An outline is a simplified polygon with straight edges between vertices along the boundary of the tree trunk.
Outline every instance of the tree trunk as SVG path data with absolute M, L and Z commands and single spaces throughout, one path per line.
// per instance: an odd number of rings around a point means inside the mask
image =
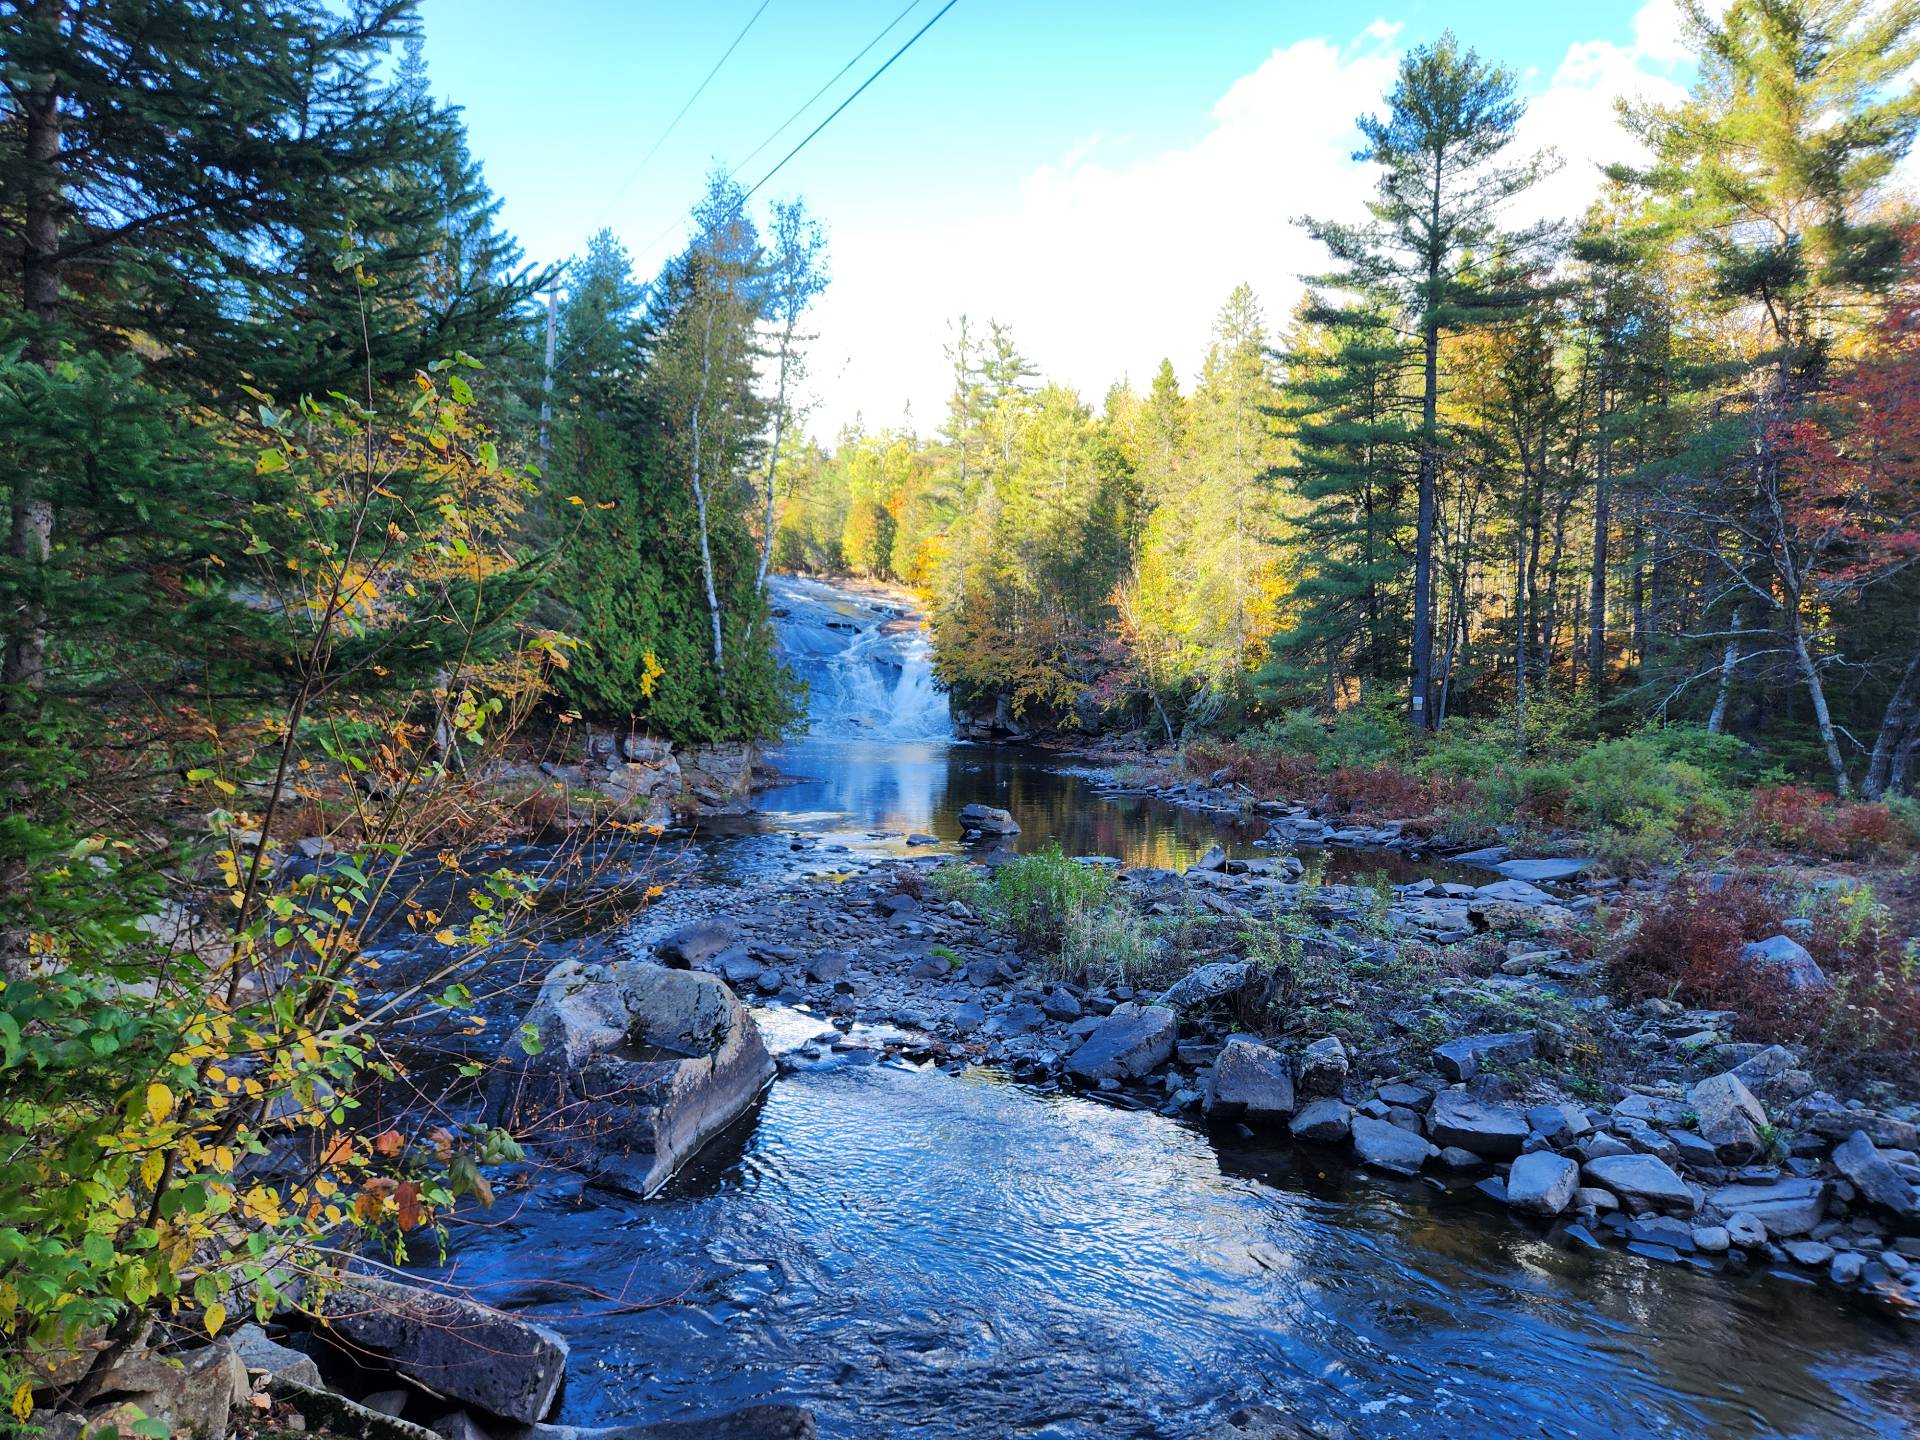
M 1817 729 L 1833 775 L 1836 795 L 1843 800 L 1850 797 L 1850 785 L 1817 667 L 1811 655 L 1797 610 L 1790 603 L 1786 616 L 1790 642 L 1813 707 Z
M 1603 682 L 1605 659 L 1605 607 L 1611 497 L 1610 450 L 1607 429 L 1607 389 L 1603 378 L 1599 391 L 1596 417 L 1597 437 L 1593 551 L 1590 570 L 1588 603 L 1587 674 L 1589 689 L 1597 694 Z
M 1418 486 L 1409 718 L 1416 729 L 1431 730 L 1437 727 L 1432 710 L 1431 675 L 1433 644 L 1432 600 L 1438 451 L 1437 414 L 1439 322 L 1438 317 L 1439 253 L 1435 250 L 1428 258 L 1428 287 L 1423 318 L 1424 371 L 1422 432 L 1418 466 Z M 1439 180 L 1436 172 L 1433 205 L 1434 232 L 1438 230 Z
M 1707 725 L 1708 733 L 1717 735 L 1723 733 L 1732 683 L 1739 657 L 1740 634 L 1744 623 L 1744 607 L 1736 606 L 1731 617 L 1729 634 L 1724 649 L 1715 701 Z
M 1910 745 L 1920 723 L 1920 649 L 1916 649 L 1910 658 L 1901 678 L 1887 704 L 1861 787 L 1862 795 L 1868 800 L 1879 801 L 1890 789 L 1896 759 L 1904 746 Z
M 61 284 L 58 260 L 60 237 L 62 120 L 59 94 L 48 76 L 28 87 L 21 108 L 25 159 L 21 265 L 23 306 L 40 328 L 30 337 L 27 358 L 48 367 L 54 360 L 50 331 L 59 314 Z M 44 615 L 30 599 L 5 619 L 7 638 L 0 671 L 0 706 L 17 712 L 30 709 L 43 685 L 47 642 Z M 35 475 L 24 471 L 11 476 L 9 554 L 24 574 L 41 570 L 49 561 L 54 527 L 53 497 Z M 57 29 L 66 23 L 66 0 L 53 0 L 50 19 Z
M 711 366 L 711 336 L 715 299 L 709 298 L 704 327 L 701 354 L 701 381 L 690 411 L 691 449 L 691 483 L 696 505 L 704 591 L 710 621 L 713 662 L 721 693 L 725 694 L 725 674 L 722 614 L 718 596 L 711 550 L 708 502 L 702 471 L 702 412 L 710 382 Z

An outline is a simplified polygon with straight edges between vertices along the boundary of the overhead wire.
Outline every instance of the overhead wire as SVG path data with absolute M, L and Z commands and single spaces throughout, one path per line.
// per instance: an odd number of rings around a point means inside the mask
M 772 0 L 762 0 L 743 27 L 625 179 L 610 193 L 596 220 L 603 218 L 644 169 L 647 164 L 661 148 L 741 43 L 770 4 Z
M 948 1 L 812 130 L 742 195 L 728 215 L 735 213 L 792 160 L 926 34 L 959 0 Z M 831 79 L 751 153 L 757 154 L 814 102 L 895 27 L 921 0 L 913 1 L 871 40 Z M 608 317 L 573 341 L 556 363 L 564 363 L 613 319 Z M 641 254 L 647 253 L 683 221 L 677 219 L 648 242 Z M 726 175 L 730 181 L 745 164 L 744 160 Z M 771 0 L 763 0 L 762 9 Z

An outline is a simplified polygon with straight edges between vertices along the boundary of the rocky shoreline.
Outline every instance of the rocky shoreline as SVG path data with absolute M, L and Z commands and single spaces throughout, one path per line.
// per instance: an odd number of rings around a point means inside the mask
M 624 937 L 632 955 L 707 968 L 741 993 L 827 1016 L 838 1032 L 782 1059 L 797 1066 L 834 1049 L 943 1067 L 994 1066 L 1033 1086 L 1068 1088 L 1204 1123 L 1273 1131 L 1380 1173 L 1479 1194 L 1541 1223 L 1571 1247 L 1616 1243 L 1651 1262 L 1769 1268 L 1844 1288 L 1910 1317 L 1920 1313 L 1920 1160 L 1913 1103 L 1877 1108 L 1824 1091 L 1788 1048 L 1732 1041 L 1733 1015 L 1658 1001 L 1618 1006 L 1599 987 L 1595 960 L 1574 957 L 1577 920 L 1614 887 L 1600 880 L 1557 894 L 1515 877 L 1476 887 L 1420 881 L 1393 887 L 1391 901 L 1368 887 L 1312 884 L 1297 856 L 1230 862 L 1215 852 L 1185 872 L 1120 870 L 1122 902 L 1143 912 L 1199 914 L 1236 926 L 1288 919 L 1305 931 L 1301 944 L 1327 964 L 1382 971 L 1408 946 L 1446 958 L 1408 1013 L 1370 1015 L 1368 1040 L 1247 1026 L 1266 978 L 1255 961 L 1225 952 L 1165 984 L 1082 984 L 1045 977 L 1040 960 L 929 883 L 940 858 L 865 863 L 848 857 L 845 880 L 802 887 L 775 883 L 744 893 L 678 892 Z M 1750 948 L 1754 965 L 1811 965 L 1802 948 L 1787 935 Z

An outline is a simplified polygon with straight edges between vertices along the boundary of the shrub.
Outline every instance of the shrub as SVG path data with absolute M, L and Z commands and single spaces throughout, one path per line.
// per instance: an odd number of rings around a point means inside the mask
M 1838 803 L 1832 795 L 1797 785 L 1779 785 L 1755 789 L 1749 801 L 1745 825 L 1750 838 L 1812 855 L 1834 858 L 1861 858 L 1902 849 L 1909 843 L 1908 832 L 1885 803 Z
M 1608 955 L 1608 968 L 1615 993 L 1632 1002 L 1658 997 L 1715 1008 L 1743 1006 L 1757 998 L 1756 987 L 1767 988 L 1767 977 L 1742 970 L 1740 952 L 1745 943 L 1779 933 L 1783 917 L 1780 907 L 1751 882 L 1735 880 L 1715 890 L 1697 876 L 1674 884 L 1663 895 L 1628 912 Z
M 1096 977 L 1107 983 L 1136 984 L 1154 977 L 1159 969 L 1162 952 L 1145 922 L 1128 904 L 1111 902 L 1098 905 L 1072 904 L 1065 915 L 1057 960 L 1051 971 L 1056 978 L 1082 983 Z
M 1053 955 L 1059 954 L 1071 913 L 1116 905 L 1114 875 L 1103 867 L 1084 865 L 1067 857 L 1056 843 L 1042 852 L 1015 857 L 987 873 L 961 861 L 942 865 L 931 876 L 934 889 L 944 899 L 961 901 L 993 925 L 1011 931 L 1024 942 Z
M 1812 997 L 1793 1018 L 1798 1021 L 1797 1035 L 1813 1062 L 1844 1079 L 1875 1078 L 1910 1086 L 1920 1079 L 1920 942 L 1904 934 L 1892 914 L 1866 883 L 1846 883 L 1821 892 L 1811 911 L 1812 931 L 1806 945 L 1834 985 L 1831 995 Z

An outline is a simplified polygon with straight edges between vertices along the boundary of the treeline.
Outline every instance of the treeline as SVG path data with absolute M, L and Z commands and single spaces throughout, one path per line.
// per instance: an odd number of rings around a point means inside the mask
M 1145 388 L 1122 381 L 1095 408 L 1063 386 L 1040 386 L 1004 328 L 955 333 L 953 398 L 938 435 L 852 435 L 793 469 L 775 551 L 790 563 L 890 575 L 933 592 L 940 672 L 964 704 L 997 697 L 1042 726 L 1146 725 L 1163 738 L 1241 731 L 1306 705 L 1328 715 L 1366 705 L 1430 731 L 1457 717 L 1505 718 L 1517 749 L 1546 738 L 1679 720 L 1746 737 L 1840 791 L 1910 786 L 1920 727 L 1920 505 L 1916 231 L 1910 199 L 1888 188 L 1920 122 L 1915 15 L 1838 0 L 1797 0 L 1690 17 L 1698 79 L 1686 102 L 1622 109 L 1646 162 L 1610 171 L 1578 224 L 1504 226 L 1501 219 L 1555 163 L 1513 145 L 1523 110 L 1512 74 L 1447 38 L 1407 55 L 1382 113 L 1359 121 L 1379 182 L 1364 221 L 1305 220 L 1331 261 L 1277 328 L 1243 286 L 1227 300 L 1191 389 L 1164 362 Z
M 694 240 L 642 286 L 609 236 L 561 274 L 532 268 L 503 228 L 455 109 L 432 97 L 413 0 L 30 0 L 0 10 L 0 499 L 10 523 L 0 582 L 0 1380 L 16 1422 L 55 1397 L 79 1407 L 158 1312 L 183 1332 L 219 1333 L 231 1304 L 274 1310 L 287 1275 L 325 1270 L 329 1246 L 359 1238 L 397 1252 L 462 1193 L 486 1194 L 477 1166 L 514 1157 L 511 1139 L 418 1095 L 429 1144 L 364 1130 L 381 1086 L 406 1066 L 387 1045 L 398 1031 L 480 1045 L 479 974 L 547 919 L 596 847 L 562 847 L 550 876 L 463 868 L 474 846 L 572 816 L 511 737 L 538 720 L 563 744 L 578 715 L 687 740 L 768 736 L 792 714 L 793 682 L 775 664 L 762 596 L 768 495 L 785 437 L 801 317 L 823 282 L 821 233 L 798 204 L 774 206 L 763 238 L 739 189 L 718 178 L 692 214 Z M 376 976 L 370 939 L 404 926 L 438 947 L 428 974 Z M 312 1142 L 293 1171 L 260 1161 Z M 550 330 L 542 293 L 569 293 Z

